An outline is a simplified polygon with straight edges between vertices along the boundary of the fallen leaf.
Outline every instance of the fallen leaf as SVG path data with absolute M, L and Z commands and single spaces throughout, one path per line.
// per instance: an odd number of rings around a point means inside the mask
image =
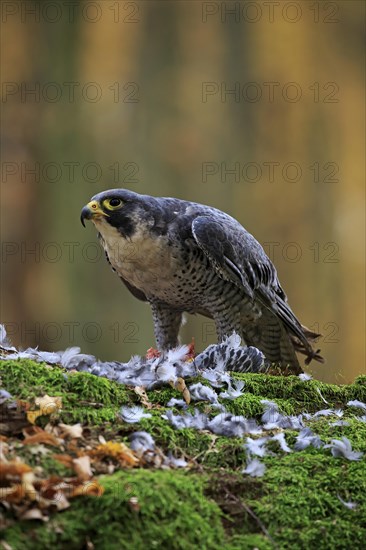
M 33 472 L 27 472 L 22 475 L 22 484 L 26 495 L 29 499 L 29 500 L 33 501 L 37 499 L 38 492 L 35 487 L 34 484 L 36 478 Z
M 66 483 L 61 477 L 54 475 L 48 478 L 41 481 L 39 489 L 43 499 L 46 501 L 51 502 L 55 501 L 58 498 L 59 494 L 66 494 L 69 489 L 69 483 Z
M 39 428 L 35 434 L 25 437 L 23 444 L 26 445 L 30 445 L 42 443 L 47 445 L 51 445 L 56 447 L 60 447 L 60 441 L 53 435 Z
M 141 403 L 149 409 L 151 409 L 153 406 L 151 402 L 149 401 L 145 388 L 142 386 L 137 386 L 133 387 L 133 390 L 140 398 Z
M 23 513 L 19 518 L 19 519 L 24 520 L 42 520 L 40 521 L 46 522 L 50 519 L 49 518 L 48 516 L 43 514 L 41 510 L 37 508 L 32 508 Z
M 63 433 L 67 436 L 71 438 L 82 438 L 83 427 L 82 427 L 80 423 L 79 423 L 72 425 L 68 425 L 61 423 L 58 425 L 61 429 Z
M 184 399 L 187 404 L 190 404 L 191 400 L 190 392 L 186 386 L 184 379 L 180 377 L 178 377 L 175 382 L 171 382 L 171 386 L 178 390 L 180 392 L 181 392 Z
M 90 457 L 86 455 L 83 456 L 75 459 L 73 459 L 73 468 L 79 479 L 83 480 L 87 480 L 91 478 L 93 475 L 91 469 L 90 461 Z
M 93 496 L 100 497 L 104 492 L 104 488 L 96 481 L 89 481 L 78 485 L 74 487 L 71 497 L 80 496 Z
M 18 483 L 11 487 L 0 487 L 0 501 L 5 502 L 16 504 L 20 503 L 24 499 L 25 495 L 24 489 L 20 483 Z
M 63 465 L 72 469 L 73 467 L 73 457 L 67 454 L 56 454 L 52 455 L 52 457 Z
M 5 455 L 7 453 L 9 448 L 7 444 L 3 441 L 1 441 L 0 446 L 0 463 L 4 462 L 8 462 L 8 461 Z
M 50 501 L 48 506 L 56 506 L 57 510 L 60 511 L 64 510 L 70 507 L 70 503 L 65 494 L 64 494 L 60 491 L 59 491 L 55 494 L 54 498 Z
M 36 398 L 35 403 L 41 410 L 43 415 L 48 415 L 56 413 L 62 408 L 62 398 L 58 396 L 55 397 L 49 396 L 47 394 L 42 397 Z
M 27 419 L 30 423 L 34 424 L 36 421 L 38 417 L 43 415 L 42 411 L 38 410 L 36 411 L 27 411 Z
M 46 394 L 45 396 L 41 397 L 35 399 L 35 403 L 39 408 L 39 410 L 32 411 L 28 410 L 27 413 L 27 417 L 28 421 L 34 424 L 39 416 L 45 416 L 56 413 L 60 411 L 62 407 L 62 398 L 58 396 L 54 397 L 49 396 Z
M 26 464 L 17 460 L 13 460 L 8 462 L 0 462 L 0 479 L 4 479 L 9 476 L 21 476 L 26 473 L 32 471 L 32 468 Z
M 111 457 L 116 459 L 122 466 L 129 466 L 133 467 L 139 463 L 139 459 L 135 455 L 133 451 L 122 442 L 108 442 L 105 444 L 99 445 L 97 448 L 89 452 L 88 454 L 93 457 L 97 457 L 100 459 L 107 457 Z

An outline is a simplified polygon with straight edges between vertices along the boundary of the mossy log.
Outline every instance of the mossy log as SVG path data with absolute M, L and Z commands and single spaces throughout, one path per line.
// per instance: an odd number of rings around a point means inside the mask
M 300 452 L 283 453 L 280 449 L 262 459 L 267 468 L 263 478 L 253 478 L 241 473 L 247 461 L 242 438 L 229 438 L 187 428 L 176 430 L 162 417 L 167 403 L 172 397 L 181 397 L 177 390 L 169 387 L 147 391 L 152 418 L 144 418 L 137 424 L 125 424 L 117 414 L 122 405 L 140 404 L 138 395 L 130 388 L 86 373 L 72 372 L 27 360 L 0 361 L 0 374 L 3 387 L 17 399 L 30 401 L 45 394 L 62 397 L 63 408 L 52 421 L 68 424 L 79 422 L 88 427 L 89 433 L 100 434 L 107 440 L 128 442 L 128 435 L 137 430 L 148 431 L 163 452 L 185 457 L 191 467 L 184 470 L 147 468 L 123 469 L 99 476 L 98 481 L 105 488 L 104 495 L 96 497 L 84 496 L 72 500 L 69 509 L 51 515 L 47 524 L 36 521 L 15 521 L 1 533 L 3 540 L 14 550 L 49 548 L 144 549 L 157 548 L 182 549 L 261 549 L 278 548 L 331 550 L 335 549 L 364 548 L 366 537 L 366 454 L 359 462 L 333 457 L 328 449 L 310 447 Z M 232 374 L 245 382 L 245 393 L 236 400 L 225 402 L 227 409 L 236 414 L 259 419 L 263 412 L 262 399 L 274 400 L 285 414 L 312 413 L 324 407 L 324 399 L 329 403 L 325 407 L 342 408 L 347 425 L 335 425 L 326 418 L 306 422 L 327 444 L 333 438 L 347 437 L 358 451 L 366 452 L 366 423 L 357 419 L 360 411 L 346 405 L 349 400 L 366 401 L 366 376 L 359 376 L 352 385 L 337 386 L 310 380 L 305 383 L 295 376 L 284 377 L 259 374 Z M 25 463 L 40 466 L 46 475 L 67 473 L 67 468 L 46 455 L 35 459 L 27 445 L 17 452 Z M 291 446 L 297 434 L 294 430 L 285 430 L 287 443 Z M 349 510 L 339 498 L 357 503 L 357 508 Z M 214 412 L 206 402 L 194 405 L 206 412 Z M 130 508 L 131 497 L 137 497 L 138 509 Z M 47 420 L 41 416 L 36 423 L 40 425 Z

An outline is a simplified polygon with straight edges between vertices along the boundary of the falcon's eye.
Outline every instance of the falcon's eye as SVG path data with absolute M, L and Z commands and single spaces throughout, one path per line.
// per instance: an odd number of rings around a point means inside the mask
M 104 201 L 103 200 L 103 205 L 106 209 L 111 211 L 116 210 L 122 207 L 122 200 L 118 198 L 111 198 L 113 199 L 108 199 Z

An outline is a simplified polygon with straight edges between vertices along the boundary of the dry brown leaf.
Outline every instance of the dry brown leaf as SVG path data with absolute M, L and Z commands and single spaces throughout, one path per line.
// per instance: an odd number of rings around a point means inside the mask
M 31 471 L 27 471 L 21 475 L 21 481 L 17 483 L 11 487 L 4 487 L 0 488 L 0 498 L 5 501 L 11 503 L 18 503 L 26 499 L 30 501 L 38 500 L 39 494 L 34 484 L 36 480 L 35 474 Z
M 70 439 L 67 443 L 66 447 L 69 452 L 71 453 L 75 453 L 77 454 L 79 450 L 78 440 L 76 439 Z
M 48 516 L 43 514 L 41 510 L 37 508 L 32 508 L 23 513 L 19 518 L 19 519 L 24 520 L 40 520 L 44 522 L 48 522 L 49 518 Z
M 42 480 L 38 483 L 40 486 L 39 490 L 42 496 L 45 501 L 51 501 L 55 500 L 59 492 L 65 493 L 69 486 L 63 479 L 58 476 L 53 475 L 46 479 Z
M 73 468 L 79 479 L 84 480 L 89 480 L 93 475 L 91 470 L 90 457 L 86 455 L 75 459 L 73 459 Z
M 100 497 L 104 492 L 104 488 L 96 481 L 92 480 L 92 481 L 85 482 L 74 487 L 71 497 L 80 496 L 93 496 Z
M 0 463 L 3 462 L 7 463 L 8 461 L 5 455 L 8 452 L 9 448 L 8 444 L 4 441 L 1 441 L 0 444 Z
M 53 446 L 55 447 L 59 447 L 60 445 L 60 441 L 54 436 L 52 434 L 48 433 L 43 430 L 41 430 L 41 431 L 34 434 L 26 437 L 23 442 L 24 445 L 29 445 L 40 444 L 40 443 Z
M 59 412 L 62 408 L 62 397 L 58 396 L 53 397 L 46 394 L 42 397 L 36 398 L 35 403 L 40 409 L 43 415 L 48 415 L 53 414 Z
M 33 472 L 27 472 L 22 475 L 22 483 L 25 493 L 28 498 L 28 499 L 32 501 L 37 499 L 38 492 L 35 487 L 34 484 L 35 480 L 36 480 L 35 476 Z
M 190 393 L 187 387 L 185 387 L 182 392 L 183 398 L 185 401 L 187 405 L 189 405 L 191 401 L 191 398 Z
M 180 392 L 181 392 L 184 399 L 187 404 L 190 404 L 191 400 L 191 397 L 188 389 L 183 378 L 179 377 L 178 377 L 176 381 L 170 384 Z
M 73 439 L 76 438 L 82 438 L 83 427 L 82 427 L 80 423 L 79 423 L 72 425 L 68 425 L 61 423 L 58 425 L 64 435 Z
M 38 426 L 32 425 L 28 425 L 28 426 L 23 428 L 22 433 L 25 439 L 26 438 L 32 436 L 39 433 L 43 433 L 45 430 L 42 428 Z
M 142 386 L 136 386 L 132 388 L 134 389 L 133 390 L 140 398 L 141 403 L 148 409 L 154 408 L 151 402 L 149 401 L 145 388 Z
M 107 457 L 111 457 L 116 459 L 121 465 L 125 466 L 129 466 L 133 467 L 139 463 L 139 458 L 136 457 L 133 451 L 122 442 L 108 442 L 105 444 L 99 445 L 97 448 L 89 452 L 88 454 L 93 457 L 97 457 L 100 459 Z
M 44 500 L 42 501 L 43 507 L 56 507 L 58 511 L 61 511 L 66 509 L 70 507 L 70 503 L 66 496 L 63 492 L 59 491 L 57 492 L 56 492 L 52 500 L 48 501 Z
M 58 396 L 55 397 L 49 396 L 47 394 L 42 397 L 36 398 L 35 403 L 39 408 L 39 410 L 31 411 L 27 410 L 27 417 L 28 421 L 34 424 L 39 416 L 45 416 L 56 413 L 60 411 L 62 407 L 62 398 Z
M 38 410 L 36 411 L 27 411 L 27 419 L 30 423 L 34 424 L 36 421 L 38 417 L 43 415 L 42 411 Z
M 25 492 L 23 487 L 19 482 L 17 484 L 11 487 L 0 487 L 0 501 L 12 503 L 19 503 L 23 500 L 25 496 Z
M 73 457 L 67 454 L 56 454 L 52 455 L 52 457 L 63 465 L 72 469 L 73 467 Z
M 38 481 L 34 484 L 39 490 L 39 495 L 37 500 L 38 504 L 41 509 L 55 508 L 59 511 L 66 509 L 70 506 L 67 496 L 70 485 L 57 476 L 52 476 L 45 480 Z
M 18 460 L 13 460 L 8 462 L 0 462 L 0 479 L 3 479 L 9 476 L 21 476 L 26 473 L 32 471 L 32 468 L 26 464 Z

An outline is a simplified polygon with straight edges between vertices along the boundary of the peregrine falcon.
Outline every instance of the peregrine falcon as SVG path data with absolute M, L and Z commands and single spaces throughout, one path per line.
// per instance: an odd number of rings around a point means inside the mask
M 178 335 L 184 312 L 201 314 L 214 320 L 219 341 L 236 331 L 248 346 L 254 346 L 263 352 L 269 362 L 291 367 L 294 372 L 302 372 L 295 352 L 305 354 L 307 364 L 313 359 L 323 362 L 323 358 L 312 347 L 311 342 L 319 336 L 300 324 L 287 302 L 287 298 L 280 284 L 275 267 L 265 253 L 261 245 L 231 216 L 213 207 L 174 198 L 161 198 L 138 194 L 124 189 L 111 189 L 95 195 L 81 211 L 81 222 L 87 219 L 92 220 L 97 230 L 108 261 L 132 294 L 137 298 L 151 304 L 156 342 L 160 351 L 178 346 Z

